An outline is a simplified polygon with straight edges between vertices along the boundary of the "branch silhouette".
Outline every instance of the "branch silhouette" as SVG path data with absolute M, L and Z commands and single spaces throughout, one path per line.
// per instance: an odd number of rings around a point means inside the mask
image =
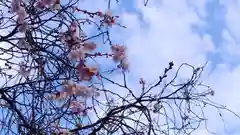
M 36 134 L 40 135 L 47 134 L 86 134 L 93 135 L 120 134 L 139 135 L 152 134 L 156 135 L 163 134 L 190 134 L 199 128 L 201 123 L 208 123 L 204 113 L 207 106 L 230 112 L 234 115 L 239 118 L 239 116 L 224 106 L 213 102 L 209 97 L 214 96 L 214 91 L 208 86 L 201 82 L 201 75 L 204 70 L 205 65 L 201 67 L 195 67 L 187 63 L 183 63 L 172 78 L 169 72 L 174 72 L 174 63 L 170 62 L 161 75 L 159 75 L 157 82 L 149 84 L 143 78 L 139 78 L 139 89 L 134 89 L 130 87 L 126 75 L 129 71 L 129 64 L 128 57 L 126 52 L 127 46 L 117 44 L 112 42 L 109 29 L 116 27 L 127 28 L 118 22 L 122 18 L 110 12 L 112 3 L 117 1 L 107 1 L 109 11 L 97 11 L 93 12 L 77 7 L 79 0 L 70 0 L 65 2 L 57 0 L 36 0 L 30 1 L 14 0 L 10 1 L 2 0 L 0 2 L 0 60 L 1 64 L 0 69 L 1 80 L 0 91 L 0 101 L 1 106 L 0 129 L 0 134 Z M 184 67 L 189 67 L 193 72 L 185 82 L 178 83 L 179 72 Z M 95 35 L 89 35 L 84 32 L 84 28 L 91 25 L 95 30 Z M 115 81 L 112 76 L 121 74 L 122 78 L 122 83 Z M 114 62 L 116 66 L 110 66 L 106 66 L 108 62 Z M 100 49 L 103 45 L 108 47 L 110 50 Z M 95 39 L 101 39 L 103 42 L 96 42 Z M 111 90 L 107 85 L 114 86 Z M 147 5 L 148 0 L 143 4 Z

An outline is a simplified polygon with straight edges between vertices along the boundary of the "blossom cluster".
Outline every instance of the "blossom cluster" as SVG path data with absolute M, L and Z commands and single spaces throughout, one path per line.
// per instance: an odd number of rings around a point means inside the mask
M 69 58 L 72 60 L 79 60 L 84 59 L 86 53 L 88 53 L 92 51 L 97 47 L 95 43 L 91 42 L 83 41 L 83 40 L 80 36 L 78 24 L 76 21 L 73 21 L 70 26 L 69 30 L 63 33 L 61 33 L 59 34 L 60 40 L 66 44 L 68 49 L 71 49 L 71 51 L 69 55 Z
M 113 26 L 111 25 L 116 24 L 116 20 L 117 16 L 113 16 L 111 12 L 109 11 L 108 11 L 104 13 L 100 12 L 98 12 L 98 15 L 103 18 L 102 22 L 103 22 L 108 26 Z
M 20 75 L 21 75 L 26 78 L 30 75 L 31 69 L 31 68 L 26 66 L 26 64 L 27 63 L 21 62 L 19 64 L 19 71 L 18 71 Z
M 59 129 L 55 132 L 59 135 L 71 135 L 71 133 L 66 129 Z
M 126 54 L 126 47 L 124 46 L 116 45 L 112 45 L 111 50 L 112 48 L 113 56 L 113 60 L 116 62 L 120 62 L 120 65 L 119 65 L 123 70 L 127 70 L 129 67 L 129 65 Z
M 22 6 L 21 5 L 21 0 L 12 0 L 11 7 L 11 11 L 9 12 L 14 13 L 18 14 L 17 15 L 17 24 L 19 25 L 18 30 L 20 32 L 24 33 L 28 27 L 28 24 L 26 20 L 25 19 L 27 15 L 27 14 L 24 7 Z
M 56 94 L 51 95 L 49 98 L 52 99 L 64 99 L 70 96 L 79 96 L 84 97 L 99 96 L 99 93 L 94 89 L 89 87 L 74 83 L 73 81 L 69 80 L 68 80 L 63 83 L 63 90 L 59 92 Z
M 78 84 L 77 84 L 70 80 L 68 80 L 63 83 L 63 90 L 55 94 L 50 95 L 48 98 L 54 100 L 60 100 L 68 98 L 66 97 L 75 96 L 79 96 L 87 98 L 88 97 L 97 96 L 101 95 L 95 89 Z M 87 108 L 82 103 L 76 100 L 72 100 L 70 103 L 69 108 L 71 109 L 72 113 L 77 114 L 81 113 L 85 114 L 87 110 L 91 108 Z
M 24 49 L 30 49 L 30 45 L 25 41 L 26 40 L 22 38 L 20 39 L 19 40 L 17 44 L 19 48 Z
M 73 13 L 77 11 L 78 12 L 82 12 L 89 15 L 91 17 L 97 16 L 103 19 L 100 21 L 108 27 L 110 27 L 115 24 L 116 24 L 116 18 L 117 20 L 118 16 L 113 16 L 111 11 L 107 11 L 104 13 L 99 11 L 99 12 L 92 13 L 85 10 L 82 10 L 77 7 L 73 6 L 75 7 L 72 7 L 72 11 Z
M 94 75 L 95 75 L 99 78 L 100 77 L 99 73 L 98 69 L 99 70 L 97 67 L 91 66 L 87 66 L 82 62 L 84 61 L 80 61 L 76 68 L 77 68 L 77 70 L 79 74 L 79 79 L 83 81 L 87 81 L 91 80 Z
M 86 39 L 85 38 L 80 30 L 79 24 L 76 19 L 69 24 L 68 29 L 64 32 L 58 32 L 59 36 L 59 40 L 63 43 L 63 47 L 66 52 L 68 52 L 67 58 L 75 63 L 75 69 L 80 81 L 89 81 L 95 76 L 100 79 L 99 67 L 94 66 L 86 64 L 86 60 L 87 56 L 94 55 L 92 52 L 96 50 L 97 44 L 93 42 Z M 70 102 L 69 109 L 71 109 L 72 113 L 77 114 L 81 113 L 85 114 L 88 109 L 91 109 L 75 98 L 74 100 L 68 97 L 76 97 L 87 98 L 100 95 L 100 93 L 95 89 L 91 87 L 85 86 L 79 83 L 76 83 L 71 80 L 63 81 L 62 90 L 54 94 L 50 93 L 49 99 L 56 100 L 71 99 Z M 17 23 L 19 26 L 18 31 L 24 33 L 29 28 L 27 20 L 27 13 L 23 5 L 25 5 L 22 0 L 12 0 L 11 7 L 11 12 L 17 14 Z M 119 63 L 119 67 L 126 71 L 129 67 L 129 66 L 126 54 L 126 47 L 118 45 L 112 45 L 111 48 L 112 52 L 104 54 L 100 53 L 95 53 L 95 55 L 102 56 L 105 55 L 113 58 L 113 62 Z M 75 8 L 76 11 L 81 11 L 90 15 L 96 15 L 101 18 L 102 18 L 101 22 L 107 26 L 111 26 L 116 23 L 117 16 L 113 16 L 111 12 L 99 12 L 91 13 Z M 51 8 L 60 9 L 60 0 L 37 0 L 35 3 L 35 7 L 40 10 Z M 25 63 L 21 62 L 19 65 L 19 72 L 23 77 L 28 77 L 32 68 Z M 17 45 L 22 49 L 30 50 L 32 46 L 28 41 L 22 38 L 18 41 Z M 44 64 L 39 64 L 38 62 L 38 66 L 42 68 L 38 68 L 42 75 L 46 75 L 44 70 Z
M 48 8 L 51 7 L 55 9 L 60 9 L 60 0 L 38 0 L 36 3 L 36 7 L 40 9 Z
M 78 63 L 76 67 L 77 71 L 78 71 L 80 80 L 84 81 L 88 81 L 95 75 L 99 76 L 98 68 L 96 67 L 88 66 L 84 63 L 86 55 L 86 54 L 90 53 L 97 48 L 97 46 L 94 42 L 88 41 L 84 41 L 79 35 L 79 29 L 78 25 L 76 21 L 73 21 L 70 26 L 69 30 L 63 33 L 60 33 L 60 38 L 66 45 L 67 49 L 70 49 L 69 58 L 70 60 L 74 61 L 78 61 Z

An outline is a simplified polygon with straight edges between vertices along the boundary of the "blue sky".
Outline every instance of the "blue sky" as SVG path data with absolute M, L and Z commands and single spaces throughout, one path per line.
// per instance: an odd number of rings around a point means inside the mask
M 176 67 L 185 62 L 198 66 L 203 64 L 208 61 L 204 76 L 204 82 L 212 87 L 217 94 L 211 99 L 226 106 L 237 113 L 240 114 L 238 95 L 240 94 L 238 81 L 240 76 L 239 55 L 240 57 L 240 16 L 240 0 L 150 0 L 147 7 L 143 7 L 143 0 L 120 0 L 119 5 L 112 7 L 113 12 L 120 16 L 120 22 L 125 25 L 128 29 L 120 29 L 114 26 L 111 30 L 114 42 L 123 44 L 128 46 L 128 54 L 131 65 L 129 79 L 130 85 L 135 88 L 134 83 L 136 78 L 144 77 L 149 82 L 154 81 L 167 65 L 168 61 L 174 61 Z M 210 130 L 222 135 L 235 135 L 240 134 L 239 128 L 240 122 L 234 117 L 228 113 L 224 113 L 225 121 L 225 128 L 216 110 L 210 108 L 206 110 L 206 115 L 210 118 L 208 126 Z M 106 10 L 106 3 L 101 0 L 97 2 L 93 0 L 87 1 L 83 1 L 80 5 L 83 7 L 89 8 L 94 11 L 99 9 Z M 202 127 L 192 135 L 208 135 L 209 133 Z M 181 73 L 182 77 L 187 77 L 191 71 L 186 69 Z M 121 81 L 121 76 L 116 76 L 115 81 Z M 91 5 L 93 1 L 97 4 Z
M 119 0 L 119 5 L 112 0 L 112 5 L 111 9 L 113 13 L 120 16 L 119 22 L 127 27 L 127 29 L 116 27 L 111 28 L 111 35 L 113 42 L 128 46 L 128 53 L 130 64 L 130 72 L 128 76 L 129 84 L 137 94 L 139 87 L 136 83 L 141 76 L 149 83 L 157 79 L 159 74 L 161 74 L 170 61 L 174 62 L 177 68 L 181 63 L 185 62 L 197 66 L 203 65 L 208 60 L 208 64 L 203 75 L 204 82 L 212 87 L 216 94 L 212 99 L 217 102 L 225 105 L 236 113 L 240 114 L 240 104 L 239 97 L 240 93 L 239 89 L 240 67 L 239 63 L 240 49 L 240 0 L 149 0 L 148 6 L 144 7 L 143 0 Z M 206 116 L 210 118 L 208 126 L 211 131 L 216 132 L 221 135 L 236 135 L 240 134 L 239 125 L 240 127 L 240 121 L 228 113 L 224 113 L 225 121 L 225 128 L 216 110 L 210 108 L 206 110 Z M 92 11 L 107 11 L 107 0 L 81 0 L 78 7 Z M 209 134 L 202 125 L 199 130 L 192 135 L 207 135 Z M 91 36 L 95 31 L 93 27 L 85 27 L 85 32 Z M 180 77 L 186 77 L 190 75 L 189 69 L 184 69 Z M 122 76 L 115 75 L 114 80 L 120 82 L 122 81 Z M 121 92 L 121 89 L 114 88 L 114 86 L 109 85 L 108 88 Z M 102 48 L 106 49 L 107 47 L 103 45 Z

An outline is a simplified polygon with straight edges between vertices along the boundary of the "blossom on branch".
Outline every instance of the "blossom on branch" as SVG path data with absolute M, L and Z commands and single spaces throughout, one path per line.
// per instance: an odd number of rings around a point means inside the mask
M 63 90 L 55 94 L 53 94 L 49 96 L 48 95 L 48 99 L 56 100 L 60 100 L 65 99 L 69 97 L 75 95 L 73 96 L 77 96 L 86 97 L 99 96 L 99 93 L 94 89 L 83 85 L 77 84 L 70 80 L 68 80 L 63 83 Z
M 11 11 L 12 13 L 16 13 L 17 15 L 17 24 L 19 24 L 18 31 L 22 33 L 23 33 L 27 30 L 28 26 L 28 24 L 26 20 L 25 19 L 27 15 L 26 10 L 25 12 L 25 8 L 20 5 L 21 1 L 22 0 L 12 0 Z
M 129 63 L 126 58 L 120 61 L 120 66 L 125 72 L 128 68 L 129 70 Z
M 85 51 L 83 47 L 75 49 L 74 49 L 70 51 L 69 55 L 69 59 L 72 60 L 81 60 L 85 58 Z
M 22 33 L 23 33 L 28 29 L 28 25 L 27 21 L 24 21 L 23 24 L 22 22 L 18 28 L 18 31 Z
M 111 49 L 113 53 L 113 59 L 115 62 L 119 62 L 124 59 L 126 58 L 126 52 L 125 54 L 126 48 L 126 47 L 118 45 L 112 45 Z
M 126 47 L 124 46 L 116 45 L 112 45 L 111 49 L 113 53 L 113 60 L 116 62 L 120 62 L 119 68 L 120 66 L 123 70 L 127 70 L 129 67 L 129 65 L 126 54 Z
M 70 31 L 73 38 L 78 38 L 79 36 L 79 30 L 78 23 L 75 21 L 73 21 L 70 26 Z
M 37 2 L 35 6 L 37 7 L 35 8 L 44 9 L 46 5 L 44 4 L 46 3 L 44 3 L 40 0 L 38 1 Z
M 86 42 L 82 43 L 83 46 L 86 51 L 90 52 L 96 49 L 97 45 L 93 42 Z
M 17 44 L 20 49 L 30 49 L 31 48 L 29 44 L 24 40 L 26 39 L 19 39 L 18 43 Z
M 78 62 L 80 63 L 76 66 L 78 67 L 76 67 L 80 77 L 80 80 L 84 81 L 88 81 L 92 79 L 93 76 L 98 74 L 98 69 L 97 67 L 93 67 L 85 66 L 86 65 L 81 62 Z
M 18 24 L 22 24 L 23 23 L 27 13 L 26 12 L 24 8 L 25 7 L 21 7 L 17 12 L 18 17 L 17 18 L 17 22 Z
M 81 102 L 74 100 L 76 101 L 71 101 L 69 108 L 71 109 L 72 113 L 77 114 L 78 114 L 84 111 L 85 110 L 83 104 Z
M 39 0 L 37 1 L 35 7 L 36 5 L 36 8 L 42 9 L 52 7 L 55 9 L 59 9 L 60 7 L 60 0 Z
M 86 55 L 85 54 L 94 50 L 95 48 L 96 50 L 96 44 L 93 42 L 82 42 L 84 43 L 80 43 L 75 46 L 76 48 L 77 49 L 72 49 L 69 54 L 69 59 L 72 60 L 82 60 L 84 59 Z
M 58 129 L 60 130 L 56 131 L 56 134 L 59 135 L 71 135 L 71 133 L 66 129 Z
M 19 71 L 18 69 L 19 74 L 27 78 L 30 74 L 31 68 L 27 68 L 27 66 L 24 62 L 20 62 L 19 65 Z
M 11 5 L 11 7 L 10 12 L 13 13 L 14 13 L 20 10 L 21 6 L 20 7 L 21 0 L 12 0 Z
M 116 23 L 116 18 L 119 16 L 113 16 L 111 12 L 112 11 L 106 11 L 105 13 L 99 12 L 98 13 L 99 16 L 103 18 L 102 22 L 105 24 L 107 25 L 105 26 L 111 26 Z
M 54 9 L 56 10 L 60 9 L 60 0 L 56 0 L 54 4 Z

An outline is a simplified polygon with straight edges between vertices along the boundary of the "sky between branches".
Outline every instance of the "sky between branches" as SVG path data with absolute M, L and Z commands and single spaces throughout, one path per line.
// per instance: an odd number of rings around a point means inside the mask
M 169 61 L 174 61 L 177 67 L 184 62 L 198 66 L 202 65 L 208 60 L 208 65 L 205 70 L 204 79 L 205 83 L 209 84 L 215 91 L 214 101 L 225 105 L 232 110 L 239 114 L 240 113 L 238 96 L 240 93 L 238 80 L 240 76 L 240 67 L 239 63 L 240 49 L 240 0 L 153 0 L 149 0 L 148 6 L 144 8 L 143 0 L 120 0 L 120 5 L 112 6 L 113 12 L 120 16 L 121 23 L 128 27 L 125 29 L 114 27 L 111 29 L 113 41 L 117 43 L 121 43 L 128 46 L 128 54 L 131 66 L 130 68 L 130 83 L 134 87 L 135 82 L 131 80 L 142 77 L 151 82 L 157 78 L 157 75 L 163 71 Z M 222 135 L 235 135 L 240 134 L 239 126 L 240 122 L 231 115 L 225 114 L 224 125 L 217 111 L 209 108 L 205 114 L 210 118 L 208 126 L 210 130 Z M 101 9 L 106 11 L 107 7 L 106 1 L 100 0 L 96 3 L 94 0 L 84 0 L 79 6 L 94 11 Z M 206 135 L 209 133 L 201 129 L 193 135 Z M 181 74 L 183 77 L 189 75 L 190 72 L 186 69 Z M 115 81 L 122 77 L 116 76 Z M 92 1 L 97 4 L 91 5 Z
M 170 61 L 174 61 L 176 69 L 183 62 L 199 66 L 208 61 L 208 65 L 205 70 L 204 79 L 205 83 L 211 86 L 215 92 L 214 101 L 225 105 L 236 113 L 240 114 L 240 101 L 238 97 L 240 93 L 238 81 L 240 77 L 240 67 L 239 63 L 240 49 L 240 0 L 149 0 L 148 6 L 144 8 L 143 0 L 120 0 L 119 5 L 116 5 L 114 0 L 112 0 L 112 4 L 111 8 L 114 15 L 119 15 L 121 24 L 125 25 L 127 29 L 120 28 L 114 26 L 111 30 L 111 36 L 114 43 L 125 44 L 128 48 L 128 53 L 130 64 L 130 73 L 129 77 L 130 86 L 135 87 L 136 81 L 141 77 L 150 82 L 156 80 Z M 225 126 L 223 123 L 216 110 L 209 109 L 206 113 L 206 117 L 210 118 L 209 125 L 209 129 L 222 135 L 235 135 L 240 134 L 240 122 L 231 115 L 225 114 L 224 118 Z M 82 0 L 78 7 L 93 11 L 105 11 L 107 8 L 107 0 Z M 202 126 L 194 135 L 209 135 Z M 181 73 L 182 77 L 188 76 L 190 72 L 186 69 Z M 93 33 L 94 28 L 88 27 L 85 32 L 89 33 Z M 114 76 L 115 80 L 121 79 L 121 76 Z

